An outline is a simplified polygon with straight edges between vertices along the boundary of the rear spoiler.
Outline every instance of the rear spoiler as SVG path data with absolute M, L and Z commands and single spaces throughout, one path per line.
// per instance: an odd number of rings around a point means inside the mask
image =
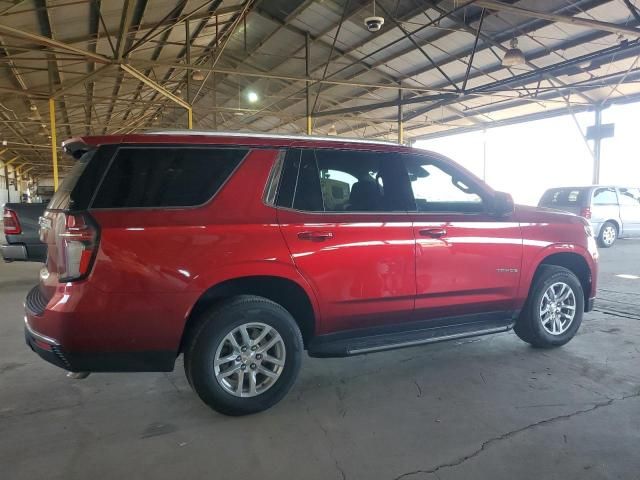
M 62 142 L 62 148 L 65 153 L 69 155 L 75 159 L 79 159 L 83 154 L 95 147 L 93 147 L 84 142 L 81 137 L 76 137 Z

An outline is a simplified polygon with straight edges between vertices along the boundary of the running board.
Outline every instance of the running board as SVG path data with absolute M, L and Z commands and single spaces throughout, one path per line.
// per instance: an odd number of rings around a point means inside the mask
M 479 321 L 427 328 L 415 328 L 415 324 L 405 326 L 403 330 L 399 331 L 397 325 L 394 331 L 383 332 L 365 331 L 354 331 L 318 336 L 310 343 L 308 351 L 311 357 L 341 357 L 434 343 L 438 342 L 505 332 L 511 329 L 513 325 L 513 318 L 511 317 Z

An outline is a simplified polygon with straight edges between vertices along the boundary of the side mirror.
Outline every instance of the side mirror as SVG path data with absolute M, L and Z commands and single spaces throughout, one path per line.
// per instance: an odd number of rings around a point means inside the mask
M 497 216 L 501 217 L 505 217 L 511 215 L 514 211 L 514 203 L 511 195 L 507 193 L 501 192 L 495 192 L 493 200 L 493 204 L 492 213 Z

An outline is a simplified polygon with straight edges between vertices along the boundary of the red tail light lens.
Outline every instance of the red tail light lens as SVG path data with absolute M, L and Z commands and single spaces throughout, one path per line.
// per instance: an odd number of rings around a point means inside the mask
M 20 223 L 15 212 L 9 209 L 5 208 L 3 215 L 4 233 L 7 235 L 14 235 L 21 234 L 22 232 Z
M 584 207 L 586 208 L 582 208 L 579 215 L 587 219 L 591 219 L 591 211 L 590 207 Z
M 59 257 L 57 262 L 59 279 L 61 281 L 71 281 L 81 279 L 85 277 L 89 274 L 98 244 L 98 231 L 89 217 L 82 214 L 64 214 L 64 227 L 57 232 L 58 248 Z

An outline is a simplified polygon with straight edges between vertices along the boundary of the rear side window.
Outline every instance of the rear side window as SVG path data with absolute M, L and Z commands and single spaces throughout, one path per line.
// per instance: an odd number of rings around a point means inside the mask
M 121 147 L 112 162 L 92 204 L 93 208 L 183 207 L 200 205 L 211 199 L 237 166 L 247 153 L 248 149 L 194 148 L 175 148 Z
M 595 191 L 593 197 L 593 205 L 614 205 L 618 203 L 617 195 L 613 188 L 600 188 Z
M 400 161 L 391 154 L 376 152 L 319 149 L 315 150 L 293 150 L 288 153 L 279 192 L 278 206 L 292 207 L 297 210 L 316 212 L 382 212 L 407 211 L 409 205 L 408 188 L 408 179 Z
M 563 189 L 552 189 L 545 192 L 540 202 L 540 205 L 547 206 L 579 206 L 584 205 L 585 193 L 585 189 L 573 188 L 565 188 Z

